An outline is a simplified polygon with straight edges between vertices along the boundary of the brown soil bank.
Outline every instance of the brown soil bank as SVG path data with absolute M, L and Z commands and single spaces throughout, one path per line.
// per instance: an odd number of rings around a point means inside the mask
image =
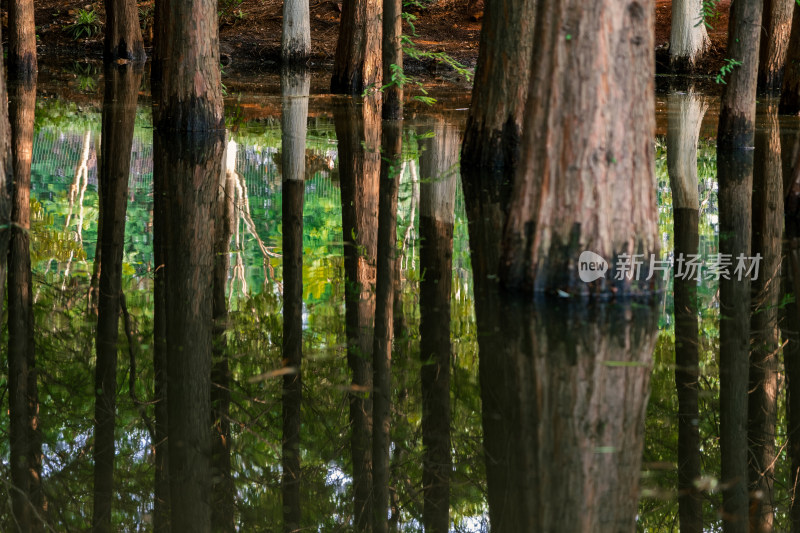
M 221 51 L 226 69 L 245 70 L 273 70 L 278 64 L 280 42 L 282 0 L 219 0 Z M 467 67 L 474 68 L 478 52 L 483 0 L 421 0 L 420 4 L 427 7 L 411 7 L 411 12 L 416 15 L 414 40 L 421 50 L 446 53 Z M 103 1 L 82 0 L 36 0 L 35 15 L 39 42 L 38 53 L 47 64 L 66 63 L 86 58 L 97 59 L 102 56 L 102 31 L 90 37 L 76 40 L 63 28 L 77 20 L 79 10 L 96 11 L 100 22 L 104 21 Z M 310 0 L 313 57 L 309 65 L 320 70 L 332 67 L 341 12 L 341 0 Z M 708 30 L 713 45 L 698 69 L 700 74 L 715 74 L 724 60 L 730 0 L 721 0 L 718 5 L 718 16 L 712 20 L 713 30 Z M 656 0 L 656 53 L 659 72 L 667 72 L 671 13 L 671 0 Z M 436 65 L 431 59 L 420 62 L 409 61 L 407 66 L 413 72 L 427 78 L 452 77 L 449 68 Z M 152 38 L 153 0 L 139 1 L 139 11 L 147 46 Z M 409 34 L 413 31 L 406 22 L 404 31 Z M 7 25 L 7 16 L 3 16 L 3 25 Z

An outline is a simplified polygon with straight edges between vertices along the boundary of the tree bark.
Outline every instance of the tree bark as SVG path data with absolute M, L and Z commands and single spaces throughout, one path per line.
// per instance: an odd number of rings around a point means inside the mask
M 699 328 L 696 280 L 677 276 L 673 269 L 675 329 L 675 375 L 678 403 L 678 491 L 680 533 L 702 533 L 703 527 L 702 496 L 695 487 L 695 482 L 701 475 L 698 390 L 699 362 Z M 698 254 L 699 240 L 699 203 L 697 165 L 697 144 L 702 120 L 708 105 L 706 100 L 691 89 L 686 93 L 671 93 L 668 97 L 667 159 L 673 206 L 675 244 L 674 253 L 676 257 Z
M 670 60 L 673 70 L 680 72 L 692 72 L 699 58 L 704 54 L 711 44 L 705 24 L 701 22 L 703 15 L 702 11 L 703 5 L 703 0 L 674 0 L 671 5 L 672 9 L 670 45 Z
M 794 0 L 764 0 L 762 29 L 760 40 L 760 52 L 758 72 L 758 90 L 766 92 L 776 94 L 780 91 L 790 38 Z
M 307 71 L 292 72 L 283 71 L 281 81 L 283 101 L 281 121 L 282 139 L 282 204 L 284 303 L 283 330 L 283 357 L 284 367 L 287 371 L 283 378 L 283 411 L 282 484 L 284 531 L 288 533 L 300 530 L 301 512 L 300 489 L 301 480 L 300 449 L 302 387 L 301 373 L 303 318 L 303 210 L 305 181 L 305 150 L 310 82 L 310 75 Z
M 155 49 L 156 67 L 153 74 L 155 82 L 154 98 L 156 102 L 154 122 L 160 130 L 201 132 L 224 129 L 221 86 L 217 7 L 216 0 L 188 0 L 182 1 L 160 0 L 156 6 L 156 38 Z
M 383 119 L 394 120 L 403 120 L 403 88 L 400 83 L 392 83 L 393 74 L 403 72 L 403 54 L 401 45 L 402 25 L 402 0 L 383 0 L 382 29 L 382 63 L 383 71 L 382 78 L 387 86 L 383 92 L 382 115 Z
M 10 79 L 18 79 L 22 81 L 35 83 L 38 69 L 36 46 L 36 32 L 34 16 L 34 0 L 9 0 L 8 5 L 8 20 L 9 36 L 8 59 L 8 74 Z
M 750 532 L 772 532 L 775 506 L 773 487 L 776 456 L 775 446 L 777 415 L 778 373 L 778 355 L 781 346 L 778 325 L 778 311 L 780 300 L 781 241 L 783 234 L 783 193 L 780 138 L 777 109 L 772 105 L 767 112 L 767 124 L 756 132 L 755 137 L 752 237 L 752 255 L 760 254 L 762 258 L 758 278 L 752 282 L 752 312 L 750 324 L 752 335 L 749 376 L 748 419 L 750 499 Z
M 116 61 L 121 59 L 133 62 L 144 62 L 146 57 L 139 20 L 138 6 L 136 0 L 105 0 L 106 19 L 104 43 L 104 61 L 109 62 Z
M 5 300 L 5 284 L 1 281 L 6 279 L 9 243 L 11 235 L 11 224 L 12 198 L 14 183 L 12 170 L 13 164 L 11 149 L 11 130 L 8 115 L 8 105 L 0 105 L 0 316 L 3 316 Z M 0 102 L 8 102 L 4 73 L 0 70 Z
M 658 252 L 657 212 L 652 147 L 654 131 L 653 101 L 654 97 L 654 1 L 624 3 L 611 0 L 588 2 L 581 0 L 540 0 L 535 31 L 535 56 L 531 73 L 521 162 L 516 171 L 511 204 L 504 232 L 500 277 L 507 288 L 542 293 L 561 291 L 578 295 L 619 295 L 651 292 L 655 288 L 656 278 L 622 272 L 587 283 L 578 280 L 577 258 L 585 250 L 593 251 L 614 265 L 628 257 L 630 265 L 639 253 L 647 271 L 649 259 Z
M 211 527 L 212 476 L 211 465 L 211 407 L 210 402 L 213 337 L 213 282 L 216 202 L 220 185 L 225 134 L 221 131 L 210 134 L 178 135 L 156 131 L 158 152 L 154 154 L 154 168 L 164 172 L 165 198 L 161 247 L 164 253 L 166 316 L 168 438 L 171 526 L 174 531 L 209 531 Z
M 373 422 L 372 445 L 373 469 L 373 504 L 372 527 L 373 533 L 388 533 L 388 513 L 390 501 L 390 437 L 392 388 L 391 377 L 391 363 L 393 332 L 393 298 L 398 190 L 402 143 L 401 121 L 388 120 L 383 122 L 381 134 L 381 153 L 376 278 L 376 302 L 373 353 Z
M 456 169 L 458 162 L 459 134 L 453 127 L 445 124 L 444 119 L 436 118 L 433 127 L 434 137 L 423 141 L 421 147 L 423 151 L 420 157 L 421 186 L 420 221 L 420 267 L 424 275 L 420 282 L 420 350 L 421 364 L 423 467 L 422 479 L 424 504 L 422 522 L 426 532 L 447 533 L 450 529 L 450 473 L 452 469 L 451 449 L 450 380 L 451 349 L 450 336 L 450 303 L 452 280 L 452 262 Z
M 348 393 L 351 436 L 351 454 L 353 466 L 353 524 L 357 531 L 370 532 L 372 516 L 372 451 L 371 447 L 372 425 L 372 368 L 371 359 L 375 310 L 375 290 L 378 204 L 380 169 L 380 154 L 378 150 L 380 131 L 379 104 L 374 98 L 368 98 L 358 107 L 351 101 L 334 109 L 336 133 L 338 144 L 339 175 L 342 206 L 342 228 L 344 240 L 344 263 L 346 284 L 345 301 L 345 323 L 347 342 L 347 362 L 352 375 L 352 383 Z
M 284 66 L 294 65 L 301 66 L 307 61 L 311 52 L 309 0 L 288 0 L 283 2 L 282 23 L 281 56 L 282 62 Z
M 340 26 L 331 85 L 331 93 L 358 95 L 370 87 L 380 88 L 382 82 L 381 51 L 382 29 L 382 0 L 343 0 Z
M 800 5 L 795 4 L 793 10 L 790 36 L 783 75 L 779 111 L 780 114 L 796 115 L 800 113 Z
M 142 69 L 107 64 L 105 71 L 105 89 L 102 118 L 102 149 L 99 174 L 100 208 L 103 230 L 99 237 L 99 244 L 102 266 L 99 270 L 98 313 L 96 337 L 95 403 L 94 454 L 94 501 L 92 527 L 94 532 L 111 532 L 114 476 L 117 378 L 117 351 L 125 228 L 130 163 L 139 86 L 142 75 Z
M 787 403 L 787 434 L 788 438 L 787 457 L 791 467 L 789 482 L 791 533 L 800 532 L 800 498 L 797 492 L 800 485 L 800 331 L 800 263 L 800 228 L 795 221 L 787 217 L 785 227 L 785 237 L 783 241 L 781 291 L 784 298 L 792 298 L 793 302 L 780 308 L 780 324 L 781 336 L 785 343 L 783 353 L 786 377 Z

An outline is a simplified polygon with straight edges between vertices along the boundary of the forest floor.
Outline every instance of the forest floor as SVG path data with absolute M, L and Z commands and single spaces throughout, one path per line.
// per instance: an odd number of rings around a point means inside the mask
M 219 0 L 221 56 L 224 68 L 244 72 L 275 71 L 279 60 L 282 0 Z M 466 67 L 474 68 L 477 61 L 483 4 L 483 0 L 440 0 L 426 9 L 411 8 L 417 19 L 414 23 L 416 35 L 413 39 L 421 51 L 444 52 Z M 45 63 L 54 65 L 76 61 L 100 59 L 102 55 L 102 32 L 76 41 L 64 28 L 78 18 L 79 10 L 96 10 L 102 23 L 105 15 L 102 1 L 76 0 L 35 0 L 35 13 L 40 57 Z M 341 12 L 341 0 L 310 0 L 312 51 L 310 67 L 327 72 L 332 67 Z M 716 74 L 725 56 L 730 0 L 721 0 L 718 5 L 718 16 L 710 21 L 714 29 L 709 31 L 711 49 L 698 67 L 699 74 Z M 668 48 L 671 14 L 671 0 L 656 0 L 656 55 L 658 72 L 668 72 Z M 438 65 L 432 60 L 406 62 L 406 70 L 427 80 L 442 78 L 464 83 L 450 68 Z M 153 0 L 139 1 L 139 9 L 147 47 L 152 42 Z M 412 29 L 405 23 L 404 31 L 412 35 Z M 8 25 L 5 16 L 2 24 Z

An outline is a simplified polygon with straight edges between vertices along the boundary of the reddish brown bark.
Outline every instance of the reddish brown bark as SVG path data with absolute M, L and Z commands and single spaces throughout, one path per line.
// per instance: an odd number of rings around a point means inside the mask
M 783 71 L 786 60 L 792 24 L 792 16 L 795 0 L 764 0 L 763 17 L 760 45 L 760 52 L 758 72 L 758 86 L 759 90 L 777 94 L 780 90 L 783 77 Z
M 23 80 L 35 82 L 37 70 L 36 33 L 34 14 L 34 0 L 9 0 L 8 7 L 9 46 L 8 51 L 8 72 L 11 79 L 17 78 Z
M 135 0 L 105 0 L 106 19 L 104 43 L 104 60 L 108 62 L 123 59 L 135 62 L 142 62 L 146 59 L 139 19 L 138 7 Z
M 795 115 L 800 113 L 800 6 L 795 4 L 793 12 L 791 30 L 784 71 L 779 109 L 779 114 L 788 114 Z
M 382 82 L 381 51 L 382 29 L 382 0 L 344 0 L 342 4 L 342 12 L 331 86 L 331 93 L 358 95 L 371 86 L 379 89 Z

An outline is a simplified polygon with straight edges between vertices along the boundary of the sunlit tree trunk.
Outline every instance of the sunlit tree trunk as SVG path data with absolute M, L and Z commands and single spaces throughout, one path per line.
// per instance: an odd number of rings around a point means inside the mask
M 127 60 L 135 62 L 143 62 L 145 58 L 144 45 L 140 26 L 138 8 L 136 0 L 105 0 L 106 21 L 104 43 L 104 60 L 107 62 L 121 60 Z
M 658 251 L 657 213 L 653 159 L 654 106 L 654 1 L 623 3 L 613 0 L 540 0 L 535 29 L 535 55 L 526 112 L 521 162 L 516 171 L 511 204 L 504 232 L 500 277 L 508 288 L 538 292 L 554 292 L 560 290 L 574 295 L 644 293 L 652 291 L 656 282 L 645 275 L 608 276 L 587 284 L 580 281 L 576 267 L 579 255 L 588 249 L 602 256 L 613 266 L 623 254 L 640 254 L 648 268 L 650 256 Z
M 103 103 L 101 153 L 99 175 L 100 211 L 103 229 L 99 244 L 102 265 L 99 270 L 98 313 L 96 339 L 94 458 L 94 501 L 92 525 L 94 532 L 112 532 L 112 504 L 114 493 L 114 477 L 117 377 L 117 360 L 120 305 L 128 184 L 138 93 L 142 75 L 142 69 L 107 64 L 105 71 L 105 91 Z
M 456 177 L 460 139 L 458 132 L 441 118 L 436 118 L 433 127 L 434 137 L 421 142 L 420 170 L 421 174 L 420 209 L 420 267 L 424 274 L 420 282 L 420 349 L 421 365 L 423 465 L 422 481 L 423 489 L 423 525 L 426 532 L 447 533 L 450 529 L 450 473 L 452 469 L 451 449 L 450 380 L 451 347 L 450 338 L 450 303 L 452 279 L 453 230 Z
M 671 7 L 672 11 L 670 43 L 670 59 L 673 69 L 680 71 L 692 71 L 697 61 L 706 51 L 710 45 L 710 41 L 705 24 L 701 22 L 703 18 L 702 8 L 704 0 L 674 0 Z
M 793 8 L 793 12 L 790 35 L 784 68 L 779 109 L 779 114 L 788 114 L 795 115 L 800 114 L 800 5 L 795 4 Z
M 367 98 L 360 107 L 350 101 L 334 109 L 336 130 L 342 207 L 342 227 L 344 242 L 344 263 L 346 283 L 345 296 L 345 322 L 347 342 L 347 360 L 352 376 L 352 383 L 348 392 L 353 484 L 354 526 L 358 531 L 370 532 L 372 516 L 372 450 L 371 446 L 372 428 L 372 371 L 371 356 L 373 344 L 373 324 L 375 312 L 375 287 L 380 165 L 380 106 L 374 98 Z
M 697 284 L 696 280 L 676 276 L 673 269 L 675 329 L 675 375 L 678 403 L 678 493 L 680 528 L 681 533 L 701 533 L 703 524 L 702 497 L 694 485 L 701 474 L 698 391 L 699 364 Z M 667 162 L 672 196 L 675 241 L 674 252 L 676 257 L 698 254 L 699 238 L 699 202 L 697 164 L 697 144 L 703 117 L 708 106 L 706 100 L 691 89 L 685 93 L 671 93 L 668 98 Z
M 758 90 L 776 93 L 780 91 L 784 67 L 786 60 L 792 24 L 792 16 L 795 0 L 764 0 L 762 29 L 760 41 L 760 52 L 758 72 Z
M 360 94 L 371 85 L 379 89 L 382 82 L 381 49 L 382 34 L 382 0 L 343 0 L 342 11 L 330 92 L 338 94 Z
M 778 310 L 780 299 L 781 240 L 783 233 L 783 193 L 780 136 L 777 109 L 772 105 L 767 112 L 767 124 L 755 134 L 752 236 L 752 255 L 760 254 L 762 258 L 758 277 L 752 283 L 752 312 L 750 325 L 752 334 L 749 377 L 748 419 L 750 498 L 750 532 L 770 532 L 773 527 L 775 500 L 773 494 L 777 413 L 778 374 L 778 354 L 781 346 L 778 325 Z
M 299 65 L 305 63 L 311 52 L 309 0 L 284 0 L 283 5 L 281 51 L 281 57 L 284 65 L 294 64 Z
M 36 33 L 34 14 L 34 0 L 8 0 L 8 26 L 9 30 L 8 65 L 9 78 L 35 82 L 37 70 Z
M 303 317 L 303 208 L 305 181 L 305 150 L 310 82 L 310 75 L 307 71 L 297 72 L 284 71 L 281 76 L 281 83 L 283 100 L 281 121 L 282 137 L 281 148 L 282 173 L 283 282 L 284 287 L 283 346 L 283 362 L 287 372 L 283 377 L 283 411 L 282 484 L 284 531 L 288 533 L 299 530 L 301 515 L 300 488 L 301 480 L 300 445 L 302 387 L 301 373 Z

